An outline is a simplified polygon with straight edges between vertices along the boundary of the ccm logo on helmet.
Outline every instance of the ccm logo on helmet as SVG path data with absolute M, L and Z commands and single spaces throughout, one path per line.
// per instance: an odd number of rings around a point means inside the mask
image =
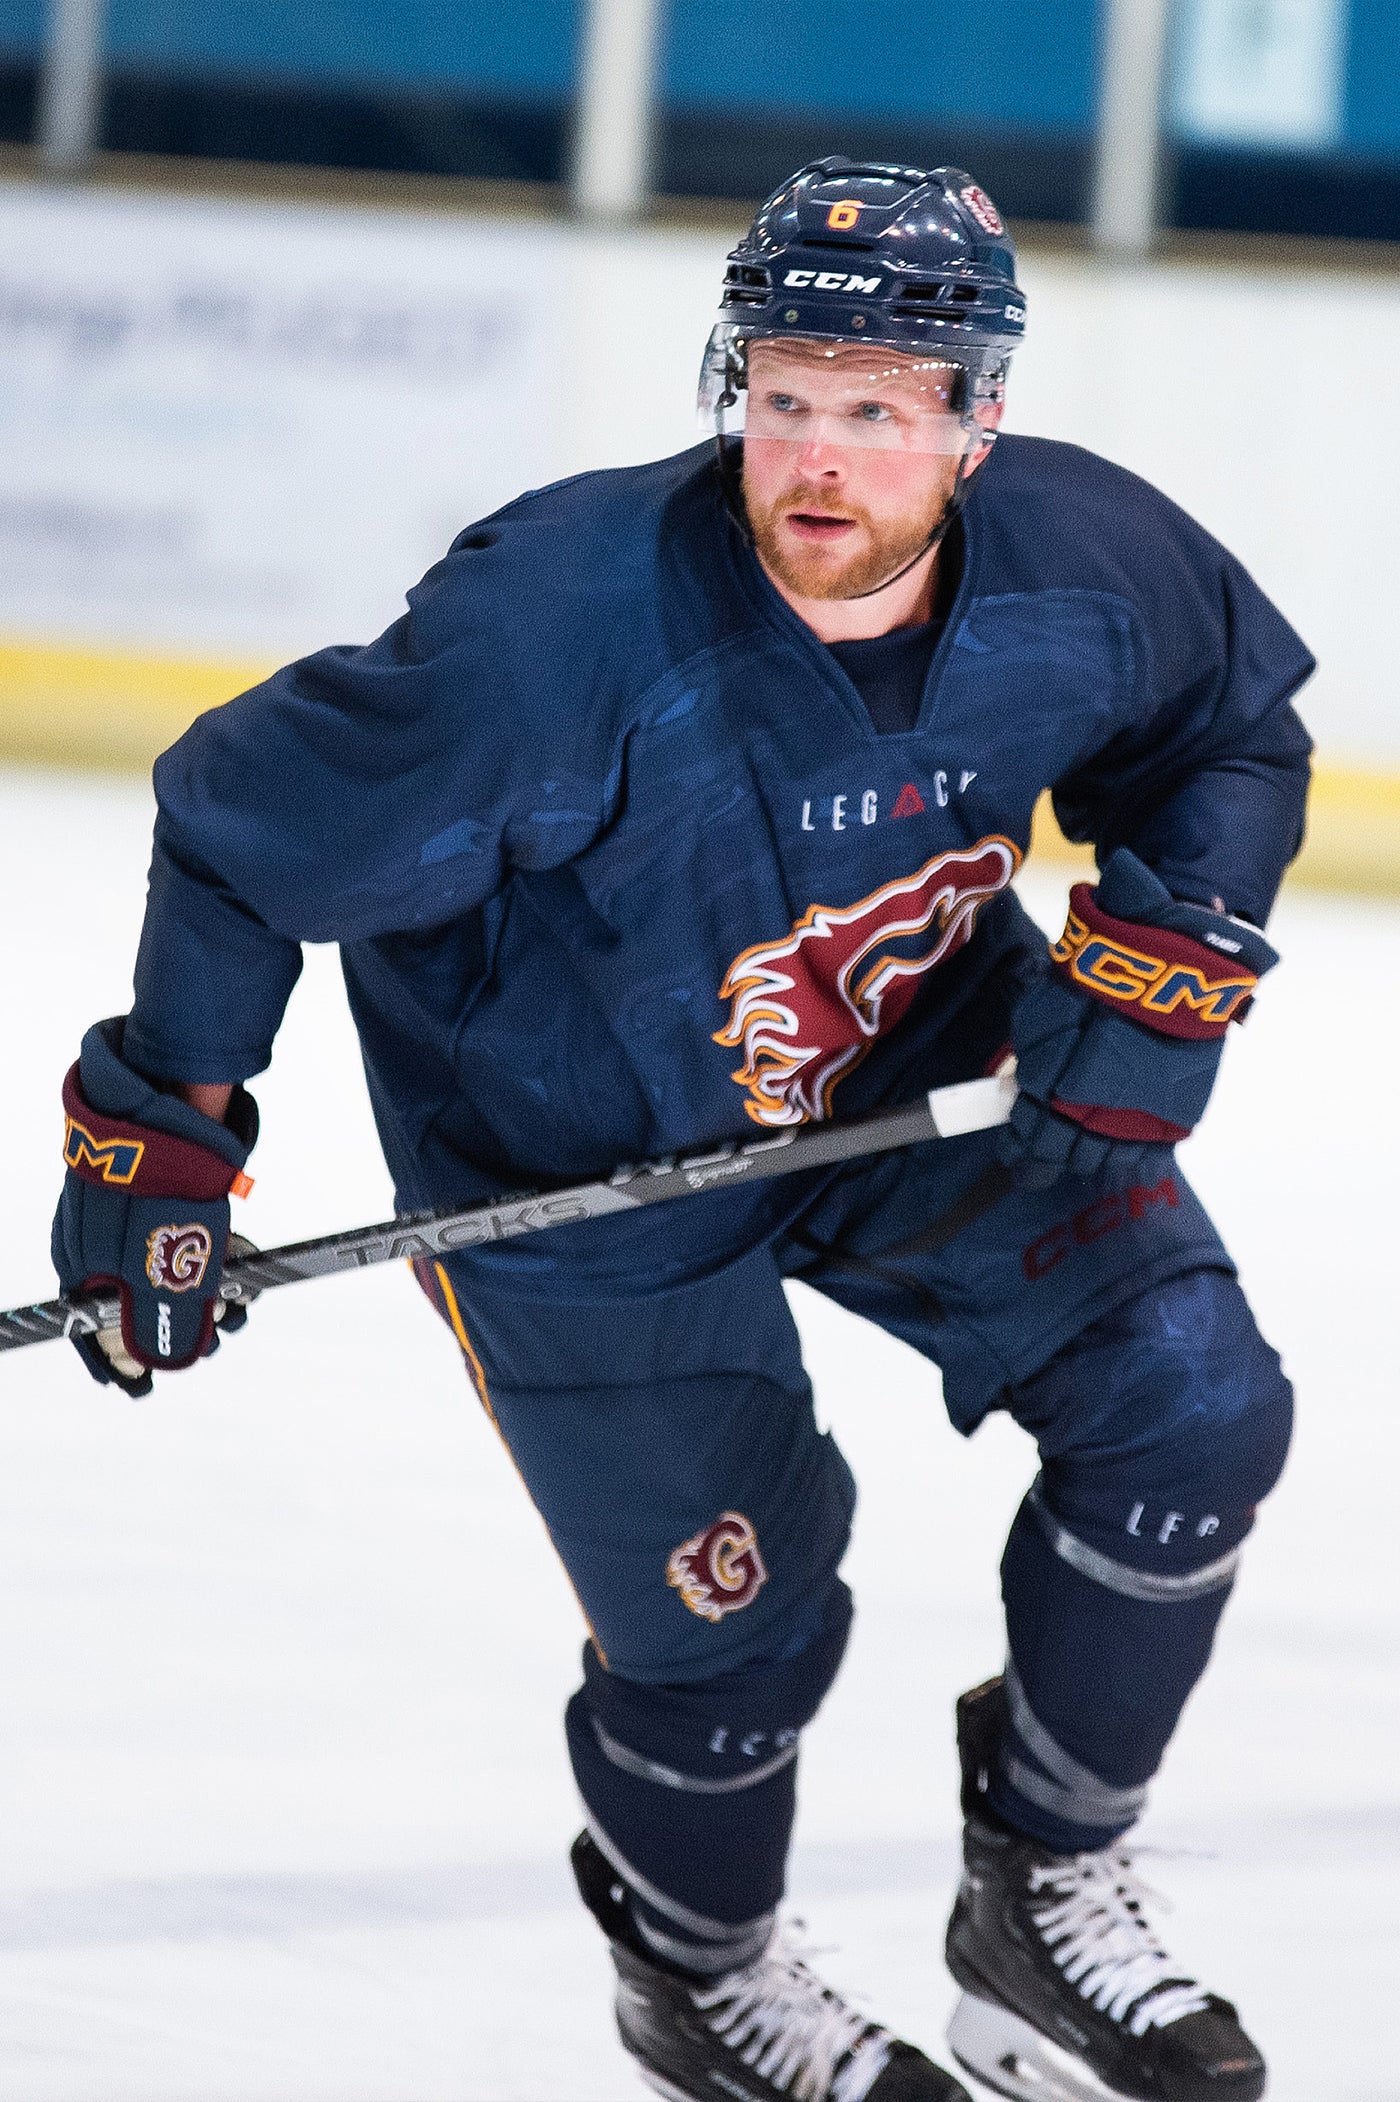
M 831 271 L 816 271 L 796 268 L 787 272 L 783 281 L 785 288 L 809 288 L 827 292 L 843 291 L 868 296 L 875 295 L 883 280 L 878 276 L 871 278 Z
M 713 1622 L 750 1604 L 767 1578 L 767 1571 L 760 1554 L 753 1524 L 742 1514 L 729 1511 L 671 1552 L 666 1571 L 667 1584 L 678 1590 L 686 1607 L 698 1616 Z

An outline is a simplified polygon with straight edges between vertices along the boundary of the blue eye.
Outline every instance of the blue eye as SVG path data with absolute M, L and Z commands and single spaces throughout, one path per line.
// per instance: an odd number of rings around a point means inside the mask
M 876 422 L 886 419 L 890 413 L 885 406 L 875 401 L 866 401 L 858 404 L 855 412 L 858 418 L 867 422 Z
M 768 395 L 769 406 L 780 413 L 791 413 L 797 409 L 798 405 L 795 397 L 787 393 L 778 392 Z

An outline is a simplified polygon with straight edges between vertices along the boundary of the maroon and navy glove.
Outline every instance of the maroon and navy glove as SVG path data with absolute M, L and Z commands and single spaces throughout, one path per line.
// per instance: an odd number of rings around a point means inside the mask
M 1023 992 L 1012 1016 L 1012 1042 L 1017 1058 L 1018 1097 L 1000 1146 L 1024 1187 L 1045 1187 L 1066 1170 L 1082 1176 L 1131 1170 L 1147 1145 L 1172 1144 L 1186 1137 L 1203 1115 L 1216 1075 L 1227 1027 L 1246 1013 L 1259 979 L 1279 959 L 1259 930 L 1217 911 L 1177 900 L 1129 849 L 1118 849 L 1108 861 L 1097 886 L 1074 885 L 1065 932 L 1051 950 L 1052 969 Z
M 94 1378 L 138 1395 L 150 1392 L 152 1369 L 183 1369 L 217 1347 L 218 1288 L 229 1235 L 229 1193 L 246 1194 L 252 1183 L 242 1172 L 257 1135 L 257 1106 L 243 1089 L 235 1088 L 224 1125 L 216 1122 L 172 1094 L 162 1093 L 122 1058 L 122 1019 L 98 1023 L 84 1036 L 80 1058 L 64 1080 L 66 1178 L 54 1222 L 51 1253 L 63 1292 L 115 1292 L 121 1300 L 120 1331 L 72 1338 Z M 224 1320 L 225 1327 L 240 1325 L 241 1308 Z

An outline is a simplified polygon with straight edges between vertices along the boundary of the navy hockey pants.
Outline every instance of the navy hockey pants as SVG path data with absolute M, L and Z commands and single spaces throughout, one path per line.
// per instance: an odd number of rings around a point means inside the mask
M 969 1431 L 992 1409 L 1006 1410 L 1036 1438 L 1041 1467 L 1013 1526 L 1001 1570 L 1008 1632 L 1007 1719 L 992 1803 L 1007 1821 L 1064 1851 L 1102 1847 L 1133 1823 L 1186 1698 L 1203 1669 L 1255 1506 L 1277 1479 L 1288 1446 L 1292 1399 L 1275 1354 L 1260 1338 L 1218 1239 L 1168 1151 L 1125 1183 L 1065 1181 L 1044 1192 L 1013 1192 L 936 1254 L 903 1251 L 990 1159 L 989 1137 L 863 1163 L 786 1189 L 753 1246 L 714 1265 L 677 1258 L 659 1209 L 654 1273 L 605 1277 L 558 1259 L 576 1228 L 555 1232 L 547 1280 L 509 1249 L 419 1268 L 564 1560 L 589 1626 L 584 1684 L 567 1711 L 571 1755 L 594 1837 L 632 1888 L 639 1925 L 658 1952 L 700 1970 L 729 1968 L 760 1948 L 781 1892 L 794 1806 L 798 1739 L 837 1672 L 849 1625 L 850 1599 L 838 1576 L 856 1492 L 834 1440 L 818 1431 L 783 1278 L 798 1275 L 940 1363 L 953 1422 Z

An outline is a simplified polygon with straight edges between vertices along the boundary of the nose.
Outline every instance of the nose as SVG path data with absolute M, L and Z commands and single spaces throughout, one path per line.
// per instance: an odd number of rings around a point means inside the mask
M 844 477 L 845 464 L 840 447 L 831 442 L 824 431 L 819 428 L 807 438 L 798 451 L 795 464 L 804 478 L 815 480 L 822 479 L 839 481 Z

